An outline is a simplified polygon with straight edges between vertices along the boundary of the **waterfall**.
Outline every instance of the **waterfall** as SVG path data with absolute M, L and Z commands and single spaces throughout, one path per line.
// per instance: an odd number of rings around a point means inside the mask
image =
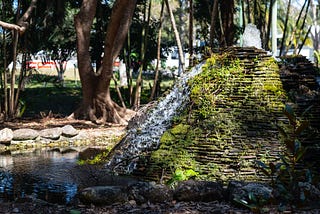
M 147 113 L 145 121 L 138 126 L 128 130 L 127 134 L 116 147 L 114 151 L 110 153 L 111 155 L 110 159 L 106 166 L 107 168 L 116 172 L 127 173 L 131 173 L 135 168 L 140 155 L 144 152 L 157 149 L 159 146 L 160 139 L 163 133 L 170 127 L 173 117 L 178 115 L 179 111 L 184 109 L 189 99 L 190 92 L 187 83 L 189 79 L 201 72 L 204 62 L 196 66 L 189 72 L 183 74 L 176 82 L 169 94 L 164 99 L 160 100 L 154 108 Z

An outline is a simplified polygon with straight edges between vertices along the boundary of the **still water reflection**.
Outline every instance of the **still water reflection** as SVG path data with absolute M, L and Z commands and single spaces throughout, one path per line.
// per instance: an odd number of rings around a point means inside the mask
M 70 202 L 77 192 L 78 188 L 77 180 L 72 172 L 78 167 L 77 161 L 79 154 L 76 150 L 61 153 L 60 151 L 48 150 L 37 150 L 32 152 L 21 154 L 0 154 L 0 202 L 25 198 L 29 197 L 33 197 L 45 200 L 54 203 L 64 204 Z

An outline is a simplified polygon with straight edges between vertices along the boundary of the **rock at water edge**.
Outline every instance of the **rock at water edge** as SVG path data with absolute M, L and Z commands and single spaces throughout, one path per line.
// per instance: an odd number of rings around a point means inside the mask
M 118 186 L 92 186 L 94 187 L 89 187 L 82 190 L 79 194 L 79 198 L 83 203 L 87 204 L 106 205 L 111 205 L 115 203 L 123 203 L 128 201 L 128 195 L 126 194 L 126 190 L 124 187 Z
M 66 137 L 73 137 L 79 134 L 79 131 L 75 129 L 72 125 L 66 125 L 62 127 L 62 135 Z
M 13 138 L 13 132 L 12 130 L 8 128 L 3 128 L 5 129 L 0 130 L 0 143 L 3 144 L 9 145 L 11 141 Z
M 62 129 L 59 127 L 56 128 L 46 129 L 40 131 L 39 135 L 43 138 L 54 140 L 58 140 L 60 137 L 62 133 Z
M 26 128 L 24 128 L 22 129 L 14 130 L 13 133 L 13 140 L 18 141 L 34 140 L 35 139 L 39 136 L 39 132 L 35 130 Z
M 187 180 L 189 181 L 184 181 L 180 182 L 174 192 L 174 199 L 178 201 L 201 201 L 205 202 L 216 201 L 223 201 L 225 197 L 225 192 L 221 183 L 214 182 L 208 181 L 203 181 Z

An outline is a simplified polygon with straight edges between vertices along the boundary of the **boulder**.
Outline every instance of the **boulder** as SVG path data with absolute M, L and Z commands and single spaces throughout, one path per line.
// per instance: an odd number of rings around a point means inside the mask
M 79 198 L 83 203 L 87 204 L 106 205 L 110 205 L 116 203 L 123 203 L 128 201 L 128 196 L 126 192 L 127 192 L 125 187 L 117 186 L 92 186 L 94 187 L 90 187 L 86 188 L 79 192 Z
M 305 203 L 313 204 L 311 203 L 318 201 L 320 201 L 320 191 L 319 187 L 316 186 L 308 182 L 300 182 L 298 183 L 300 194 L 300 200 L 304 199 Z
M 157 184 L 153 182 L 138 182 L 129 186 L 129 191 L 130 199 L 135 201 L 139 204 L 147 203 L 148 202 L 155 203 L 159 203 L 173 200 L 173 195 L 172 190 L 170 190 L 167 186 L 159 184 Z
M 26 128 L 22 128 L 24 129 L 18 129 L 13 131 L 13 140 L 20 141 L 30 140 L 34 140 L 39 136 L 39 132 L 35 130 Z
M 8 128 L 3 128 L 5 129 L 0 130 L 0 143 L 3 144 L 9 145 L 11 141 L 13 138 L 13 132 L 12 130 Z
M 62 128 L 58 127 L 55 128 L 45 129 L 44 129 L 39 132 L 39 135 L 43 138 L 54 140 L 58 140 L 60 137 L 62 133 Z
M 62 127 L 62 135 L 66 137 L 73 137 L 79 134 L 79 131 L 75 129 L 72 125 L 66 125 Z
M 214 182 L 208 181 L 203 181 L 187 180 L 189 181 L 184 181 L 180 182 L 174 192 L 174 199 L 178 201 L 201 201 L 205 202 L 214 201 L 223 201 L 225 197 L 225 192 L 221 183 Z
M 240 201 L 250 203 L 252 196 L 267 204 L 268 203 L 275 200 L 275 198 L 273 194 L 273 189 L 269 186 L 267 184 L 252 182 L 232 181 L 230 181 L 228 185 L 227 191 L 229 197 L 229 201 Z

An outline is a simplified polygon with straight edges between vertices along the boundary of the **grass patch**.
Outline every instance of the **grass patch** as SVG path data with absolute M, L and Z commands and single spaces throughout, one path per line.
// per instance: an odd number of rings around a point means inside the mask
M 50 112 L 57 116 L 63 117 L 71 114 L 80 104 L 82 97 L 81 81 L 69 80 L 65 80 L 63 85 L 55 81 L 56 80 L 55 76 L 44 75 L 42 74 L 37 74 L 32 78 L 21 93 L 20 99 L 25 107 L 23 117 L 37 117 L 42 114 L 46 115 Z M 141 104 L 146 104 L 149 100 L 153 79 L 146 77 L 143 82 L 141 97 Z M 170 89 L 173 83 L 172 79 L 167 78 L 162 80 L 161 85 L 161 94 Z M 116 91 L 114 81 L 111 81 L 111 96 L 116 103 L 121 104 L 119 97 Z M 129 107 L 129 98 L 128 87 L 120 88 L 121 93 L 127 107 Z M 134 81 L 133 79 L 135 86 L 135 78 Z

